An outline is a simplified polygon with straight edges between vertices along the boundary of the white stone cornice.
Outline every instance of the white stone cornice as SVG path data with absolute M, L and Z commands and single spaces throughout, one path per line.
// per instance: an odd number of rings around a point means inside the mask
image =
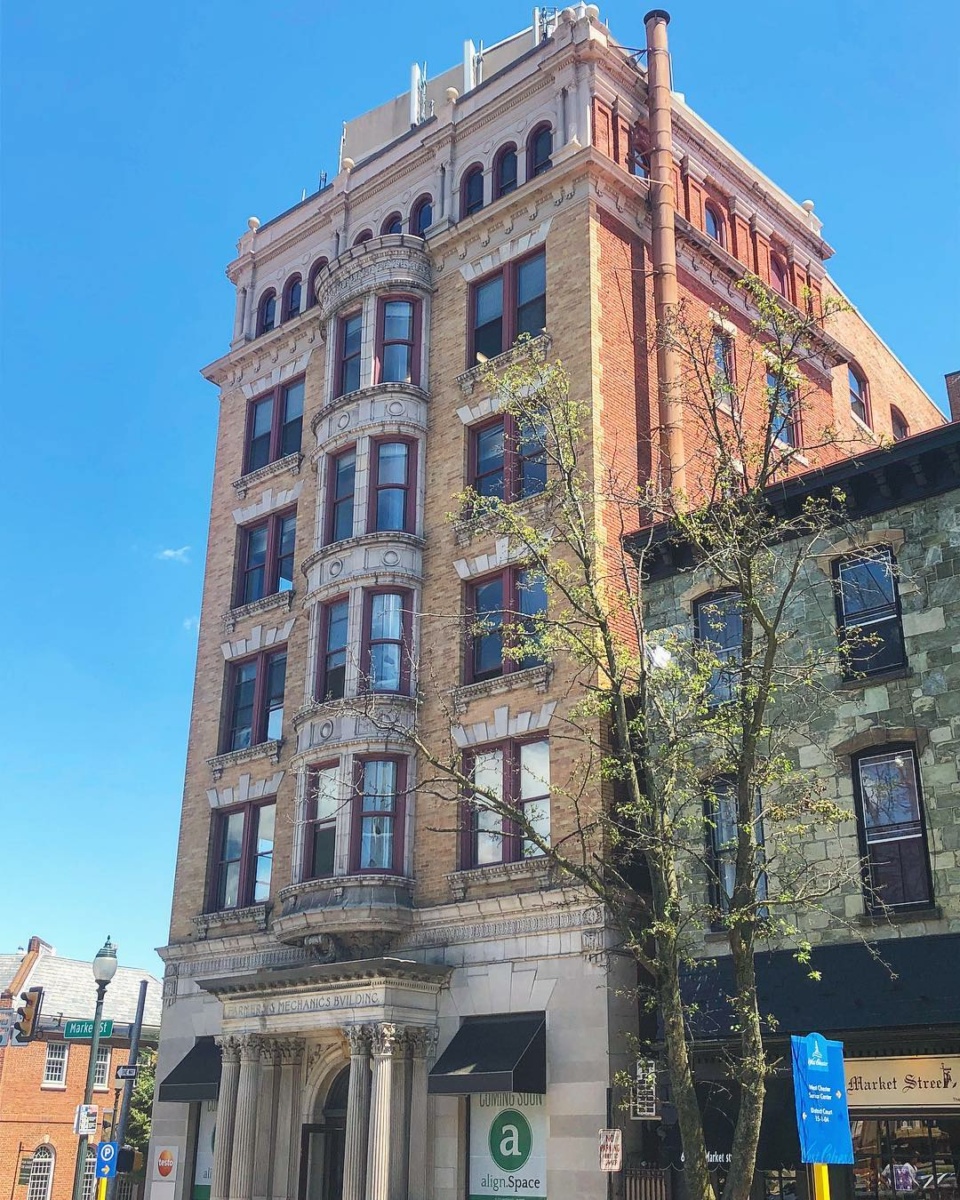
M 312 308 L 285 322 L 273 331 L 242 343 L 217 360 L 203 368 L 201 372 L 206 379 L 224 389 L 240 386 L 265 388 L 274 370 L 291 372 L 290 362 L 294 362 L 293 373 L 300 373 L 305 370 L 313 349 L 318 342 L 322 344 L 316 308 Z
M 462 558 L 454 561 L 454 567 L 461 581 L 480 577 L 502 569 L 512 563 L 521 561 L 528 556 L 528 550 L 520 541 L 511 546 L 510 537 L 501 537 L 496 539 L 494 552 L 477 555 L 470 558 Z
M 208 789 L 206 794 L 211 808 L 221 808 L 277 794 L 285 773 L 281 770 L 264 779 L 254 781 L 249 773 L 241 774 L 236 786 Z
M 491 720 L 481 720 L 465 725 L 451 725 L 451 735 L 456 746 L 461 749 L 502 741 L 507 738 L 522 737 L 548 729 L 557 704 L 555 700 L 543 702 L 538 710 L 520 710 L 512 715 L 509 705 L 497 707 Z
M 294 504 L 300 495 L 303 487 L 303 481 L 299 480 L 289 488 L 277 489 L 267 488 L 255 503 L 233 509 L 234 519 L 238 525 L 247 524 L 262 516 Z
M 294 475 L 299 474 L 303 460 L 303 456 L 299 451 L 268 464 L 233 481 L 233 487 L 239 499 L 245 498 L 249 490 L 261 482 L 287 472 Z

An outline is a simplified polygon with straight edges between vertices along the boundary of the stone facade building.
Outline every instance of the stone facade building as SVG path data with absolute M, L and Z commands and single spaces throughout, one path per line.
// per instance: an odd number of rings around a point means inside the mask
M 465 613 L 499 614 L 531 596 L 514 549 L 474 523 L 447 520 L 464 486 L 535 505 L 543 470 L 538 451 L 498 411 L 477 364 L 507 362 L 522 334 L 565 362 L 575 391 L 591 398 L 593 456 L 638 483 L 663 464 L 683 468 L 683 421 L 659 419 L 657 354 L 649 336 L 656 304 L 653 224 L 669 225 L 676 281 L 691 311 L 713 325 L 726 369 L 737 370 L 751 318 L 735 280 L 754 271 L 790 305 L 815 305 L 833 293 L 819 220 L 766 179 L 678 98 L 663 94 L 651 123 L 646 72 L 600 22 L 594 5 L 550 16 L 430 81 L 415 74 L 411 93 L 346 124 L 339 174 L 322 191 L 266 224 L 252 218 L 228 272 L 237 294 L 231 347 L 204 372 L 220 390 L 220 417 L 194 701 L 165 983 L 152 1159 L 177 1165 L 150 1180 L 152 1200 L 303 1200 L 447 1200 L 501 1190 L 512 1166 L 523 1166 L 524 1196 L 602 1197 L 595 1147 L 615 1070 L 628 1065 L 637 1009 L 624 994 L 635 967 L 610 954 L 604 911 L 556 882 L 509 827 L 493 828 L 439 803 L 399 729 L 416 716 L 427 737 L 452 740 L 473 777 L 534 811 L 555 840 L 572 828 L 574 813 L 550 801 L 550 779 L 562 781 L 576 749 L 552 734 L 574 699 L 570 664 L 518 662 L 496 637 L 464 637 Z M 808 420 L 866 445 L 940 424 L 940 413 L 853 309 L 810 364 Z M 489 1134 L 513 1112 L 516 1153 L 491 1159 Z M 652 14 L 647 31 L 663 76 L 665 15 Z

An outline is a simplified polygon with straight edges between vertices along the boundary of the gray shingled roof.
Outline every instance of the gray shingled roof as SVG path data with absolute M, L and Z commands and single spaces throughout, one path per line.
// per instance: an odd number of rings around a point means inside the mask
M 25 953 L 21 951 L 20 952 L 9 954 L 0 954 L 0 990 L 6 990 L 8 989 L 21 963 Z
M 54 953 L 42 953 L 29 976 L 25 987 L 42 986 L 44 990 L 42 1014 L 46 1021 L 62 1013 L 65 1019 L 92 1019 L 96 1003 L 96 987 L 90 962 L 62 958 Z M 103 1015 L 105 1019 L 131 1023 L 135 1018 L 140 980 L 144 978 L 148 980 L 144 1025 L 159 1026 L 161 1013 L 161 981 L 145 971 L 121 965 L 107 988 Z M 8 956 L 0 956 L 1 963 Z

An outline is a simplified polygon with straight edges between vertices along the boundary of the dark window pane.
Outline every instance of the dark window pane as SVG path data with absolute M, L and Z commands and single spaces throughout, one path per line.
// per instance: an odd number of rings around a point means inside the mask
M 552 145 L 552 131 L 548 128 L 543 128 L 535 135 L 532 146 L 531 165 L 532 169 L 531 174 L 535 177 L 550 169 L 551 165 Z
M 700 602 L 697 607 L 698 639 L 709 647 L 719 662 L 711 677 L 709 702 L 713 704 L 731 700 L 734 695 L 739 673 L 739 664 L 742 645 L 742 608 L 740 594 L 731 592 Z
M 416 211 L 414 217 L 414 233 L 419 236 L 423 237 L 432 223 L 432 203 L 428 201 L 419 206 Z
M 273 410 L 273 396 L 255 404 L 251 427 L 251 436 L 246 467 L 248 471 L 256 470 L 270 462 L 270 450 Z
M 348 630 L 349 605 L 347 600 L 341 600 L 329 606 L 326 615 L 326 654 L 324 666 L 324 683 L 322 699 L 340 699 L 345 695 L 346 653 Z
M 335 858 L 335 824 L 315 824 L 313 828 L 313 835 L 310 856 L 309 874 L 313 878 L 323 878 L 334 874 Z
M 545 614 L 547 610 L 547 596 L 544 578 L 537 572 L 525 570 L 519 572 L 517 579 L 517 591 L 518 623 L 525 636 L 534 638 L 537 633 L 534 618 Z M 534 652 L 531 647 L 531 651 L 517 658 L 517 668 L 524 669 L 541 664 L 544 660 L 541 654 Z
M 275 328 L 276 320 L 276 299 L 275 295 L 271 295 L 262 302 L 261 309 L 260 332 L 264 333 L 271 331 Z
M 334 499 L 332 529 L 332 539 L 336 541 L 353 536 L 355 470 L 356 460 L 355 452 L 351 450 L 335 458 L 334 473 Z
M 849 621 L 856 620 L 860 623 L 871 617 L 875 618 L 888 615 L 896 607 L 892 559 L 888 552 L 847 560 L 840 565 L 841 594 L 844 616 Z
M 282 731 L 284 691 L 286 663 L 286 654 L 279 654 L 269 659 L 268 666 L 266 700 L 266 740 L 280 739 Z
M 489 358 L 501 353 L 503 349 L 503 276 L 498 276 L 475 288 L 475 313 L 474 352 Z
M 389 383 L 410 383 L 412 379 L 412 350 L 410 345 L 403 343 L 392 343 L 384 345 L 382 363 L 382 382 Z
M 497 578 L 474 587 L 473 673 L 475 680 L 503 674 L 503 637 L 502 633 L 503 615 L 503 578 Z
M 476 470 L 473 486 L 481 496 L 504 498 L 504 460 L 505 438 L 504 424 L 501 420 L 496 423 L 478 431 L 475 436 Z
M 523 498 L 542 493 L 546 485 L 547 468 L 545 443 L 546 431 L 541 427 L 536 429 L 520 430 L 518 437 L 519 475 L 519 496 Z
M 483 206 L 483 173 L 481 169 L 477 169 L 470 172 L 466 178 L 463 187 L 463 211 L 465 216 L 479 211 Z
M 411 341 L 413 334 L 413 304 L 408 301 L 390 301 L 384 304 L 384 341 Z
M 294 585 L 293 575 L 296 528 L 296 519 L 294 515 L 281 519 L 279 524 L 278 541 L 278 569 L 277 590 L 281 592 L 293 589 Z
M 540 254 L 520 265 L 517 272 L 517 288 L 518 300 L 516 333 L 518 337 L 524 334 L 538 335 L 546 325 L 545 296 L 546 285 L 545 266 L 545 256 Z
M 234 682 L 231 727 L 229 742 L 229 750 L 244 749 L 252 745 L 254 705 L 257 671 L 256 662 L 241 665 L 236 670 Z
M 517 156 L 515 150 L 507 150 L 500 156 L 498 164 L 497 195 L 502 196 L 511 192 L 517 187 Z
M 709 237 L 722 245 L 724 240 L 724 231 L 723 224 L 717 213 L 711 208 L 707 206 L 705 214 L 706 231 Z
M 249 531 L 247 535 L 246 552 L 246 567 L 244 575 L 244 584 L 241 599 L 242 603 L 249 603 L 264 596 L 268 537 L 268 527 L 264 526 Z

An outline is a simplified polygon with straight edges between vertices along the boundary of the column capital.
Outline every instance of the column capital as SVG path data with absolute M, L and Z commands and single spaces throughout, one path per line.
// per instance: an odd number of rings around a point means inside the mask
M 408 1027 L 405 1032 L 405 1039 L 410 1050 L 413 1058 L 427 1058 L 438 1039 L 438 1030 L 434 1027 Z
M 298 1038 L 277 1038 L 275 1044 L 283 1064 L 297 1064 L 303 1059 L 304 1043 Z
M 260 1040 L 261 1052 L 261 1060 L 267 1065 L 277 1065 L 281 1060 L 282 1056 L 280 1043 L 279 1039 L 272 1037 L 262 1037 Z
M 220 1047 L 223 1061 L 230 1061 L 235 1062 L 239 1061 L 241 1042 L 242 1039 L 234 1035 L 219 1035 L 214 1038 L 215 1043 Z
M 372 1032 L 370 1026 L 361 1024 L 343 1027 L 342 1031 L 348 1042 L 351 1056 L 369 1056 L 371 1050 Z
M 261 1050 L 261 1039 L 259 1035 L 251 1034 L 240 1038 L 239 1054 L 241 1063 L 259 1061 Z
M 391 1023 L 380 1023 L 372 1027 L 372 1044 L 373 1054 L 378 1057 L 393 1056 L 397 1051 L 402 1049 L 403 1032 L 401 1028 Z

